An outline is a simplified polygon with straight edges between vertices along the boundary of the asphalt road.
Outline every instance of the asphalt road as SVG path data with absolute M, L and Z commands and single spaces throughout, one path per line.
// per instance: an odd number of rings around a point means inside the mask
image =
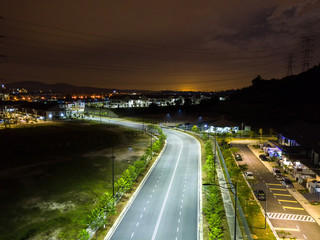
M 194 240 L 198 239 L 199 219 L 199 172 L 200 146 L 197 140 L 186 134 L 176 131 L 168 129 L 163 129 L 167 137 L 167 146 L 157 164 L 119 224 L 112 235 L 109 239 L 116 240 L 127 240 L 131 239 L 144 240 L 152 240 L 156 239 L 163 240 Z M 142 130 L 142 125 L 136 123 L 120 122 L 112 120 L 106 120 L 102 119 L 102 122 L 121 125 Z
M 253 173 L 255 180 L 250 182 L 253 189 L 260 189 L 267 193 L 267 213 L 272 224 L 275 230 L 288 232 L 292 235 L 287 234 L 287 238 L 292 237 L 296 237 L 296 239 L 320 240 L 320 227 L 317 223 L 312 221 L 313 219 L 299 203 L 281 183 L 273 175 L 260 160 L 252 152 L 247 146 L 247 143 L 232 142 L 232 146 L 239 148 L 243 159 L 239 164 L 248 164 L 248 171 L 254 172 Z M 266 205 L 264 201 L 260 201 L 261 204 L 265 210 Z

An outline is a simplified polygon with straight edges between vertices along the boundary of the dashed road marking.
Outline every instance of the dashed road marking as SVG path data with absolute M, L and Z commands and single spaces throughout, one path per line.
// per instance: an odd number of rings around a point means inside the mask
M 298 229 L 292 228 L 288 228 L 274 227 L 275 230 L 280 231 L 287 231 L 294 232 L 292 231 L 299 232 L 301 231 Z
M 271 185 L 278 186 L 282 186 L 282 184 L 274 183 L 268 183 L 265 185 Z
M 137 222 L 136 226 L 138 227 L 139 226 L 139 222 Z
M 299 203 L 297 201 L 291 200 L 278 199 L 279 202 L 286 202 L 295 203 Z
M 304 208 L 292 207 L 287 206 L 283 206 L 283 208 L 288 209 L 301 210 L 306 210 Z
M 292 197 L 292 195 L 286 194 L 273 193 L 273 195 L 279 196 L 283 196 Z
M 131 235 L 131 239 L 134 235 L 134 231 Z
M 270 190 L 277 191 L 288 191 L 286 189 L 282 189 L 274 188 L 269 188 Z
M 294 221 L 311 222 L 315 222 L 315 221 L 311 216 L 307 215 L 288 214 L 285 213 L 267 213 L 269 219 L 289 220 Z

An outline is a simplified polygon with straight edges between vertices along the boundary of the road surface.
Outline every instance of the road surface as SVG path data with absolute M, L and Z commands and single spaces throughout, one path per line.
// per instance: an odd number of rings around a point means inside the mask
M 163 129 L 167 137 L 167 146 L 157 164 L 151 173 L 135 199 L 113 233 L 108 239 L 117 240 L 131 239 L 144 240 L 142 239 L 152 240 L 156 239 L 163 240 L 194 240 L 199 239 L 199 222 L 200 216 L 199 212 L 200 198 L 199 177 L 200 171 L 199 167 L 200 155 L 200 144 L 196 139 L 186 134 L 170 129 Z M 107 120 L 103 119 L 100 121 L 112 124 L 118 124 L 137 129 L 142 129 L 142 125 L 136 123 L 124 122 L 120 122 L 113 120 Z M 96 120 L 101 120 L 97 117 Z

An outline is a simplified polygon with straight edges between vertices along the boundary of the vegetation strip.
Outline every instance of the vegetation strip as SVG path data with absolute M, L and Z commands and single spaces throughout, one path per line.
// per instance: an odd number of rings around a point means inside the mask
M 206 173 L 206 177 L 205 181 L 207 185 L 206 192 L 207 190 L 206 198 L 206 202 L 203 209 L 204 214 L 209 225 L 209 239 L 223 239 L 224 233 L 223 223 L 222 222 L 225 217 L 225 212 L 221 194 L 221 192 L 218 186 L 214 184 L 215 182 L 215 166 L 213 153 L 212 148 L 212 144 L 210 140 L 205 143 L 205 154 L 206 162 L 204 166 L 204 169 Z

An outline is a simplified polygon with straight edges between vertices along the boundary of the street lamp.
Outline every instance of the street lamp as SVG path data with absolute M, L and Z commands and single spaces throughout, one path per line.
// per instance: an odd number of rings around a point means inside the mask
M 236 240 L 236 231 L 237 215 L 237 182 L 234 183 L 236 184 L 230 183 L 224 183 L 227 184 L 232 185 L 232 186 L 228 188 L 220 186 L 216 184 L 202 184 L 205 185 L 212 185 L 225 189 L 230 190 L 234 189 L 234 193 L 232 190 L 231 193 L 234 194 L 235 199 L 234 202 L 234 220 L 235 218 L 234 223 L 234 240 Z
M 217 142 L 218 144 L 217 139 L 216 130 L 215 132 L 215 139 L 214 137 L 215 141 L 214 158 L 214 182 L 215 184 L 216 175 L 215 177 L 216 173 L 216 165 L 217 151 Z

